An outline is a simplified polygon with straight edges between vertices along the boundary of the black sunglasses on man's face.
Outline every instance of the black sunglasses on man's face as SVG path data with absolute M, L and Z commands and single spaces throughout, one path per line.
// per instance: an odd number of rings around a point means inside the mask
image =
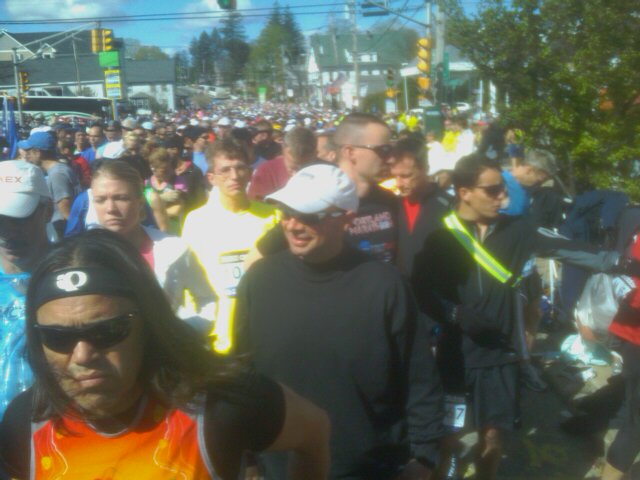
M 495 198 L 506 192 L 506 186 L 503 182 L 498 184 L 483 186 L 479 185 L 472 187 L 475 188 L 482 189 L 488 197 Z
M 376 153 L 381 159 L 386 161 L 390 158 L 393 152 L 393 146 L 390 144 L 382 144 L 380 145 L 351 145 L 352 147 L 359 148 L 367 149 L 372 151 Z
M 325 211 L 314 213 L 301 213 L 285 205 L 281 205 L 279 208 L 282 214 L 282 219 L 287 220 L 293 218 L 303 224 L 312 226 L 318 224 L 327 218 L 338 218 L 346 213 L 343 211 L 337 211 L 329 212 Z
M 41 340 L 44 346 L 53 351 L 59 353 L 67 354 L 71 353 L 79 341 L 83 340 L 89 343 L 95 348 L 100 350 L 107 349 L 116 345 L 125 340 L 129 335 L 132 329 L 132 320 L 136 312 L 130 312 L 115 317 L 97 322 L 81 327 L 69 327 L 53 325 L 47 325 L 35 324 L 34 328 L 39 332 Z

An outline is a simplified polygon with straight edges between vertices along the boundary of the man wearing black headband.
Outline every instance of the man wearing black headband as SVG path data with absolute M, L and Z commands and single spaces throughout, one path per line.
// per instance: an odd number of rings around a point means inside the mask
M 270 449 L 292 451 L 292 478 L 320 480 L 327 477 L 329 422 L 322 411 L 283 386 L 212 354 L 189 326 L 177 319 L 152 273 L 134 247 L 114 233 L 96 229 L 63 242 L 48 253 L 34 273 L 27 294 L 27 346 L 34 375 L 34 386 L 11 403 L 0 425 L 0 479 L 6 474 L 12 478 L 135 478 L 237 479 L 241 477 L 244 452 Z

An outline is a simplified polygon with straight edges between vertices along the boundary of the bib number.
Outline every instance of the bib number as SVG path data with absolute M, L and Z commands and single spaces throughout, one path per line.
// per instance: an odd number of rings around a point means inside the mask
M 466 408 L 465 398 L 461 396 L 445 395 L 445 412 L 444 425 L 455 430 L 459 430 L 463 428 L 465 424 Z
M 219 261 L 221 272 L 221 279 L 225 295 L 230 298 L 235 297 L 238 284 L 244 273 L 243 263 L 249 251 L 233 251 L 220 254 Z

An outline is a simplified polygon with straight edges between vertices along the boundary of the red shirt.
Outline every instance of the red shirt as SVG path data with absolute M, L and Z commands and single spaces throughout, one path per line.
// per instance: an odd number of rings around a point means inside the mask
M 154 269 L 153 245 L 152 241 L 145 233 L 144 238 L 139 250 L 141 254 L 152 270 Z
M 285 186 L 289 179 L 290 175 L 284 163 L 284 159 L 281 155 L 277 157 L 266 161 L 260 164 L 254 172 L 248 190 L 248 195 L 251 199 L 262 200 L 268 195 L 276 191 Z
M 627 296 L 627 305 L 619 309 L 609 327 L 611 333 L 636 345 L 640 345 L 640 278 L 632 277 L 636 288 Z M 636 235 L 628 253 L 633 259 L 640 260 L 640 235 Z
M 408 197 L 402 197 L 402 204 L 404 212 L 407 222 L 408 229 L 410 234 L 412 232 L 415 225 L 416 220 L 421 210 L 421 206 L 419 202 L 410 200 Z

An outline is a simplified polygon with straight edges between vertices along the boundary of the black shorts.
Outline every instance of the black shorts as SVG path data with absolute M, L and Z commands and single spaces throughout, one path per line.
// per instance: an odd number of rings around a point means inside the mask
M 467 368 L 465 375 L 465 382 L 467 390 L 468 408 L 466 427 L 477 430 L 490 427 L 511 431 L 516 430 L 520 425 L 519 363 L 512 363 L 498 366 L 477 368 Z

